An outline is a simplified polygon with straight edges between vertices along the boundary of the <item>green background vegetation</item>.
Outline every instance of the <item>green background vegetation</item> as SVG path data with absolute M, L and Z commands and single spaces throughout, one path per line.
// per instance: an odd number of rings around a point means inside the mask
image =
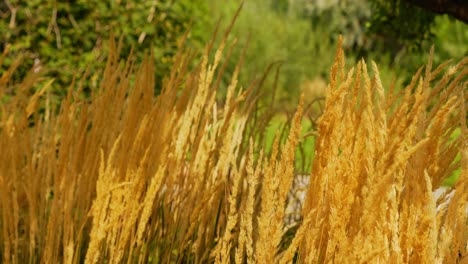
M 412 7 L 400 1 L 365 0 L 349 1 L 344 0 L 316 1 L 259 0 L 246 2 L 231 37 L 239 37 L 239 45 L 243 45 L 249 35 L 249 47 L 242 76 L 243 80 L 250 80 L 262 74 L 270 63 L 282 62 L 282 74 L 278 83 L 283 96 L 295 98 L 300 92 L 300 86 L 306 80 L 324 78 L 333 57 L 337 36 L 343 34 L 347 55 L 357 60 L 363 57 L 376 60 L 380 66 L 384 64 L 401 79 L 407 80 L 418 67 L 425 63 L 429 48 L 433 43 L 436 47 L 435 60 L 439 63 L 449 58 L 458 59 L 468 54 L 468 26 L 447 16 L 435 15 L 421 9 Z M 128 56 L 132 46 L 137 50 L 136 55 L 140 59 L 151 50 L 154 54 L 157 70 L 156 77 L 160 82 L 166 74 L 180 39 L 191 24 L 191 32 L 187 44 L 200 51 L 210 39 L 219 18 L 222 26 L 228 23 L 241 1 L 166 0 L 162 1 L 108 1 L 86 0 L 58 1 L 40 0 L 22 1 L 10 0 L 0 2 L 0 31 L 4 32 L 0 39 L 0 50 L 10 45 L 10 55 L 2 67 L 8 67 L 17 55 L 25 58 L 17 75 L 24 75 L 35 62 L 46 66 L 49 76 L 56 79 L 56 93 L 62 96 L 73 75 L 81 75 L 88 67 L 98 71 L 104 62 L 106 42 L 112 32 L 117 36 L 123 36 L 122 57 Z M 384 79 L 390 80 L 392 75 L 384 70 Z M 235 58 L 228 67 L 232 72 L 235 67 Z M 240 57 L 240 48 L 234 56 Z
M 110 38 L 112 33 L 117 37 L 122 36 L 123 42 L 121 53 L 123 57 L 128 56 L 132 47 L 136 50 L 135 57 L 140 60 L 151 51 L 154 55 L 156 71 L 155 76 L 158 85 L 168 72 L 181 37 L 187 30 L 192 20 L 196 20 L 206 13 L 206 2 L 201 0 L 155 1 L 119 1 L 81 0 L 61 1 L 39 0 L 23 1 L 1 0 L 0 5 L 0 50 L 4 50 L 9 44 L 10 48 L 9 55 L 2 66 L 6 70 L 18 56 L 23 57 L 23 61 L 16 73 L 17 79 L 21 79 L 34 64 L 39 64 L 47 69 L 47 76 L 55 79 L 53 93 L 58 100 L 66 93 L 66 89 L 74 76 L 80 77 L 87 69 L 92 76 L 98 76 L 98 71 L 104 67 L 107 46 L 106 41 Z M 205 40 L 205 36 L 192 35 L 191 41 L 198 46 Z M 97 87 L 97 83 L 89 82 L 86 87 L 91 89 Z
M 248 46 L 240 76 L 240 83 L 246 85 L 253 80 L 261 79 L 268 67 L 272 65 L 272 72 L 281 67 L 279 79 L 275 81 L 275 74 L 269 74 L 262 87 L 265 100 L 270 100 L 274 85 L 278 87 L 276 97 L 276 111 L 286 115 L 272 118 L 265 141 L 265 146 L 270 145 L 276 130 L 282 126 L 287 114 L 292 112 L 302 91 L 306 96 L 306 103 L 315 103 L 309 107 L 311 117 L 320 113 L 319 98 L 323 95 L 326 84 L 328 70 L 333 61 L 338 35 L 342 33 L 348 63 L 353 64 L 362 58 L 375 60 L 380 66 L 381 77 L 386 87 L 394 80 L 401 84 L 407 83 L 414 72 L 426 62 L 430 45 L 435 44 L 435 64 L 440 63 L 450 58 L 456 61 L 468 54 L 468 26 L 445 15 L 435 15 L 423 10 L 409 6 L 400 1 L 366 0 L 297 1 L 279 0 L 246 1 L 230 37 L 230 41 L 238 40 L 232 56 L 227 65 L 227 72 L 233 72 L 242 52 L 242 46 Z M 88 70 L 90 77 L 85 85 L 86 91 L 90 92 L 100 86 L 97 78 L 105 63 L 107 41 L 113 34 L 122 38 L 121 58 L 127 58 L 133 46 L 136 59 L 141 61 L 146 54 L 152 53 L 155 61 L 155 92 L 159 91 L 163 79 L 168 73 L 175 53 L 185 32 L 190 31 L 186 44 L 196 52 L 202 52 L 219 22 L 221 28 L 227 26 L 242 1 L 195 0 L 131 1 L 120 0 L 114 1 L 84 0 L 61 1 L 39 0 L 24 1 L 14 0 L 1 0 L 0 8 L 0 51 L 9 46 L 9 54 L 1 67 L 6 70 L 19 56 L 23 61 L 13 80 L 21 80 L 34 64 L 45 69 L 45 77 L 56 79 L 50 94 L 58 104 L 70 86 L 73 76 L 80 77 Z M 305 141 L 306 149 L 313 149 L 313 137 Z M 307 123 L 304 133 L 312 131 L 314 125 Z M 307 169 L 310 164 L 303 161 L 299 167 Z M 310 158 L 313 153 L 304 153 L 305 158 Z M 227 86 L 229 80 L 225 79 L 223 85 Z M 10 96 L 16 92 L 11 89 Z

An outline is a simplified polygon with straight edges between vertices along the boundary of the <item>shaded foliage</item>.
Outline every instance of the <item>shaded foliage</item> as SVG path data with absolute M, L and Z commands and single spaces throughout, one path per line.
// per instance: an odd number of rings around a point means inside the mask
M 373 10 L 371 19 L 369 25 L 370 30 L 374 33 L 388 35 L 414 47 L 420 47 L 423 41 L 432 39 L 435 35 L 432 31 L 435 21 L 436 15 L 433 13 L 402 0 L 393 0 L 389 1 L 385 0 L 370 0 L 371 6 Z

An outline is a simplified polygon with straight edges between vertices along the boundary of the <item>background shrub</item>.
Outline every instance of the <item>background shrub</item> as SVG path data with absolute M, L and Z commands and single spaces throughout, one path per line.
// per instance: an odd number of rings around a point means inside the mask
M 14 0 L 5 0 L 0 2 L 0 50 L 4 50 L 7 45 L 11 45 L 10 52 L 11 56 L 5 60 L 3 67 L 9 67 L 16 56 L 24 56 L 24 61 L 16 72 L 16 80 L 23 78 L 33 64 L 44 64 L 49 72 L 46 76 L 56 78 L 53 94 L 61 96 L 66 93 L 65 87 L 69 85 L 74 74 L 81 74 L 89 67 L 92 75 L 104 65 L 105 43 L 112 31 L 116 36 L 123 36 L 121 51 L 123 58 L 128 55 L 132 46 L 138 51 L 136 59 L 141 60 L 145 53 L 153 51 L 155 62 L 155 68 L 156 86 L 159 87 L 162 79 L 168 72 L 180 38 L 187 30 L 191 20 L 203 21 L 205 14 L 206 2 L 199 0 L 180 0 L 146 1 L 142 0 L 130 1 L 121 0 L 113 1 L 85 0 L 58 1 L 40 0 L 22 1 Z M 194 40 L 190 45 L 197 45 L 197 35 L 192 35 Z M 88 82 L 88 88 L 92 88 L 96 83 Z

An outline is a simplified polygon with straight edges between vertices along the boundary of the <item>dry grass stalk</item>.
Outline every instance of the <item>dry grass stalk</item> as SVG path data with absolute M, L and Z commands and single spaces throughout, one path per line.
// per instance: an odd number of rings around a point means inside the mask
M 464 140 L 450 138 L 455 128 L 460 126 L 456 120 L 466 120 L 466 98 L 461 93 L 466 87 L 466 71 L 460 70 L 466 67 L 466 59 L 457 65 L 457 71 L 450 68 L 440 81 L 445 86 L 435 85 L 439 92 L 435 94 L 431 88 L 432 82 L 442 70 L 438 68 L 432 72 L 430 60 L 424 75 L 416 86 L 419 72 L 405 91 L 403 99 L 386 96 L 379 77 L 377 66 L 373 64 L 374 78 L 370 79 L 365 62 L 359 62 L 352 86 L 353 70 L 344 79 L 342 57 L 343 52 L 339 49 L 334 67 L 332 68 L 330 90 L 327 95 L 325 111 L 319 122 L 316 155 L 311 175 L 311 183 L 303 214 L 313 218 L 304 220 L 311 230 L 320 230 L 305 237 L 299 248 L 300 258 L 321 262 L 341 262 L 346 261 L 361 262 L 432 263 L 444 252 L 443 262 L 450 263 L 458 258 L 457 251 L 463 252 L 460 245 L 467 242 L 467 236 L 457 235 L 462 243 L 441 246 L 440 230 L 444 229 L 444 235 L 450 235 L 448 226 L 458 227 L 457 234 L 466 234 L 466 196 L 450 200 L 449 208 L 458 203 L 456 211 L 464 213 L 456 215 L 449 209 L 438 213 L 447 212 L 452 220 L 460 219 L 462 224 L 451 223 L 446 226 L 437 219 L 437 205 L 431 193 L 453 172 L 457 150 L 466 151 L 466 146 L 460 143 Z M 455 189 L 460 188 L 458 183 Z

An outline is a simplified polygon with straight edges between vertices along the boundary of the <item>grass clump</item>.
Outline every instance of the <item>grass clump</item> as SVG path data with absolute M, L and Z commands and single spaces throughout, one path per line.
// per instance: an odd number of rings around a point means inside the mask
M 48 83 L 31 96 L 32 87 L 42 83 L 40 72 L 33 70 L 15 90 L 16 94 L 0 105 L 0 254 L 3 263 L 232 263 L 390 262 L 403 263 L 455 263 L 466 257 L 468 236 L 466 210 L 468 195 L 468 161 L 466 115 L 467 58 L 451 66 L 447 63 L 433 69 L 431 61 L 416 73 L 411 84 L 400 91 L 392 88 L 387 92 L 382 86 L 376 64 L 372 63 L 373 78 L 363 60 L 346 74 L 343 53 L 340 45 L 330 75 L 324 110 L 317 124 L 314 157 L 304 206 L 300 210 L 301 220 L 292 228 L 285 223 L 288 198 L 295 175 L 296 150 L 301 141 L 301 126 L 305 104 L 301 99 L 284 142 L 277 136 L 268 155 L 260 148 L 256 138 L 267 125 L 259 125 L 255 107 L 258 96 L 257 81 L 244 89 L 237 82 L 242 59 L 233 74 L 222 105 L 215 98 L 223 73 L 222 58 L 229 60 L 233 45 L 225 41 L 231 25 L 216 50 L 210 42 L 196 68 L 190 67 L 194 52 L 180 49 L 159 96 L 154 96 L 154 67 L 150 58 L 137 67 L 130 58 L 124 63 L 119 62 L 119 46 L 110 41 L 110 53 L 101 81 L 101 88 L 92 94 L 91 100 L 81 99 L 82 85 L 70 90 L 58 110 L 50 107 L 46 90 Z M 462 167 L 458 182 L 436 201 L 432 193 L 453 170 Z M 5 72 L 0 79 L 0 97 L 8 86 L 9 72 Z M 450 137 L 457 128 L 462 132 L 455 138 Z M 456 161 L 458 153 L 463 157 Z

